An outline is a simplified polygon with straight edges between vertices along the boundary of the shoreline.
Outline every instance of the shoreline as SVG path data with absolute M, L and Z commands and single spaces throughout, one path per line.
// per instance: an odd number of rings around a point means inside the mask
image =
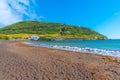
M 45 43 L 41 44 L 41 43 L 38 44 L 26 41 L 24 42 L 23 43 L 23 44 L 27 44 L 28 45 L 40 47 L 49 48 L 57 49 L 62 50 L 72 51 L 76 52 L 80 52 L 93 54 L 97 54 L 105 56 L 109 56 L 117 58 L 120 58 L 120 50 L 116 50 L 104 49 L 94 48 L 82 47 L 78 47 L 64 46 L 53 45 L 43 44 Z
M 0 80 L 22 80 L 20 79 L 29 80 L 120 80 L 120 63 L 116 58 L 108 56 L 101 56 L 103 55 L 85 53 L 70 51 L 47 48 L 42 47 L 32 46 L 25 44 L 24 45 L 22 41 L 16 41 L 18 42 L 12 41 L 0 41 L 0 62 L 1 60 L 0 67 Z
M 63 49 L 58 49 L 60 48 L 56 49 L 58 48 L 53 48 L 53 44 L 51 47 L 45 47 L 47 46 L 43 44 L 42 46 L 30 45 L 32 44 L 28 43 L 27 44 L 22 41 L 23 42 L 18 43 L 22 46 L 33 47 L 45 49 L 53 50 L 62 51 L 75 53 L 79 54 L 83 54 L 93 56 L 97 56 L 104 57 L 114 62 L 115 61 L 116 62 L 120 62 L 120 57 L 116 57 L 108 55 L 99 54 L 95 53 L 85 52 L 76 51 Z M 44 46 L 43 47 L 43 45 L 44 45 Z

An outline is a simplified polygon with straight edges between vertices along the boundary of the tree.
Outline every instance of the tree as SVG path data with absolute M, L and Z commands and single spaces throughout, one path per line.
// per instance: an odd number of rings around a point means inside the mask
M 65 27 L 63 25 L 60 29 L 60 35 L 64 35 L 65 33 Z

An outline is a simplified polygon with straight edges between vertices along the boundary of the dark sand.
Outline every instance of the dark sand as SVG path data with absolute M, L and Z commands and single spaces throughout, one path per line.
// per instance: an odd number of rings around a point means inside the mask
M 115 59 L 116 58 L 102 56 L 98 55 L 83 53 L 79 53 L 75 52 L 58 50 L 54 49 L 42 48 L 38 47 L 34 47 L 22 44 L 21 42 L 0 41 L 0 80 L 120 80 L 120 64 L 119 60 Z

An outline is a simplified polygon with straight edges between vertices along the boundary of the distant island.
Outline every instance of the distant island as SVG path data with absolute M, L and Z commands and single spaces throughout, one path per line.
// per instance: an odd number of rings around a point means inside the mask
M 88 28 L 82 26 L 78 26 L 63 24 L 59 23 L 47 22 L 31 21 L 21 21 L 23 22 L 18 22 L 11 25 L 6 26 L 2 28 L 0 28 L 0 39 L 7 39 L 5 40 L 12 39 L 27 39 L 31 36 L 38 36 L 42 39 L 52 39 L 54 40 L 59 39 L 57 40 L 66 39 L 83 39 L 94 40 L 103 39 L 107 39 L 107 37 L 95 31 Z

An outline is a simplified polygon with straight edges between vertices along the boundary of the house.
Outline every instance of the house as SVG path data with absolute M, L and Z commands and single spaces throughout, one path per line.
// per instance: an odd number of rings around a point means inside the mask
M 30 36 L 32 37 L 28 38 L 28 40 L 32 40 L 36 41 L 39 40 L 40 37 L 38 36 Z

